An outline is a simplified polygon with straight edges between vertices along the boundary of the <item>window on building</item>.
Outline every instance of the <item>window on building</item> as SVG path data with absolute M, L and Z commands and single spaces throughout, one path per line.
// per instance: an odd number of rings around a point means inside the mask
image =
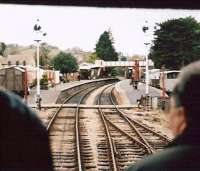
M 173 73 L 168 73 L 167 76 L 168 79 L 176 79 L 178 75 L 178 72 L 171 72 Z
M 26 66 L 26 61 L 24 59 L 23 64 L 23 66 Z

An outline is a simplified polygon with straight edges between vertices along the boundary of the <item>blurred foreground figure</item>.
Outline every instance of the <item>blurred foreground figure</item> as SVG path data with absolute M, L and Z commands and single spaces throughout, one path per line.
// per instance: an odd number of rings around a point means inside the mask
M 147 158 L 140 162 L 128 168 L 127 171 L 189 171 L 195 171 L 200 170 L 200 62 L 196 62 L 189 65 L 182 70 L 179 76 L 178 81 L 173 91 L 173 94 L 171 98 L 171 102 L 170 111 L 168 115 L 170 127 L 175 137 L 174 141 L 169 144 L 168 147 L 161 152 L 147 157 Z
M 41 123 L 34 113 L 13 94 L 8 94 L 4 92 L 0 91 L 0 170 L 5 171 L 53 171 L 49 142 L 47 133 L 45 127 Z

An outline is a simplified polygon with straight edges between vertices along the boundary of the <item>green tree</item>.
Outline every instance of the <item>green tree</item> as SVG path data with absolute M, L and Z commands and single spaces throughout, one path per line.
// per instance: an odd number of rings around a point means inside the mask
M 111 76 L 115 77 L 115 76 L 119 75 L 119 72 L 117 68 L 113 68 L 110 73 L 111 75 Z
M 54 57 L 52 61 L 52 65 L 53 65 L 55 69 L 60 70 L 60 72 L 64 74 L 65 73 L 69 73 L 77 71 L 78 67 L 77 61 L 75 57 L 72 54 L 68 53 L 60 52 L 59 54 Z
M 121 61 L 127 61 L 127 57 L 126 56 L 122 56 L 121 59 Z
M 122 52 L 118 52 L 118 59 L 121 61 L 127 61 L 128 59 L 128 57 L 124 55 L 123 54 Z
M 5 43 L 3 42 L 1 42 L 0 45 L 0 55 L 3 56 L 4 56 L 5 51 L 7 47 Z
M 181 67 L 190 63 L 193 61 L 200 59 L 200 25 L 194 18 L 190 17 L 185 17 L 187 18 L 172 19 L 162 23 L 158 24 L 156 24 L 160 27 L 153 33 L 156 37 L 153 42 L 153 46 L 151 48 L 149 57 L 154 61 L 155 65 L 157 68 L 161 68 L 162 65 L 165 65 L 166 68 L 171 69 L 180 69 Z
M 50 51 L 47 44 L 46 43 L 42 43 L 40 47 L 40 64 L 41 66 L 45 66 L 49 64 L 50 62 L 48 55 Z
M 113 77 L 118 76 L 123 76 L 124 74 L 124 69 L 120 67 L 114 67 L 116 68 L 112 68 L 110 72 L 111 76 L 115 76 Z
M 48 89 L 48 78 L 47 74 L 45 74 L 42 76 L 42 80 L 41 78 L 40 81 L 41 89 Z
M 86 62 L 93 63 L 95 62 L 95 60 L 99 59 L 96 54 L 97 53 L 93 53 L 91 54 L 87 57 Z
M 43 85 L 48 84 L 48 78 L 47 74 L 44 74 L 42 77 L 42 79 L 40 79 L 40 85 Z
M 98 58 L 106 61 L 117 61 L 118 59 L 118 55 L 113 45 L 113 40 L 112 35 L 110 31 L 104 31 L 104 33 L 100 35 L 100 37 L 96 45 L 95 52 Z

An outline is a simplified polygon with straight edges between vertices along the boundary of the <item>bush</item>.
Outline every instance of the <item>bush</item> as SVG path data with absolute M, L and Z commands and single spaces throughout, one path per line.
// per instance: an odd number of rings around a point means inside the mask
M 41 89 L 48 89 L 48 78 L 46 74 L 45 73 L 42 77 L 42 79 L 40 81 Z
M 115 76 L 119 75 L 119 72 L 117 68 L 113 68 L 110 73 L 111 75 L 111 76 L 115 77 Z
M 122 68 L 113 68 L 110 72 L 111 76 L 116 77 L 114 76 L 119 76 L 122 75 L 120 76 L 124 75 L 124 72 Z
M 78 64 L 76 59 L 72 54 L 68 53 L 61 52 L 53 58 L 51 62 L 54 67 L 56 70 L 60 70 L 60 71 L 62 74 L 67 73 L 76 72 L 78 68 Z

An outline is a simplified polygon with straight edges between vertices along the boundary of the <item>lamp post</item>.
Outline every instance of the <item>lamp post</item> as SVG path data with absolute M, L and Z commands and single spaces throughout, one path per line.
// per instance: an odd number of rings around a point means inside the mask
M 149 94 L 149 66 L 148 53 L 149 51 L 148 46 L 150 43 L 149 41 L 148 43 L 148 38 L 147 31 L 149 30 L 148 21 L 145 21 L 145 24 L 142 29 L 145 35 L 145 40 L 146 38 L 144 45 L 145 43 L 145 88 L 146 104 L 146 109 L 149 110 L 149 101 L 150 103 Z
M 40 111 L 41 107 L 41 100 L 42 100 L 40 92 L 40 74 L 39 59 L 39 48 L 41 40 L 42 37 L 40 36 L 46 36 L 46 33 L 43 33 L 41 30 L 41 26 L 39 24 L 39 19 L 37 19 L 37 23 L 34 26 L 34 31 L 35 31 L 37 35 L 37 39 L 33 40 L 37 43 L 37 67 L 36 65 L 37 71 L 37 76 L 36 74 L 37 81 L 36 96 L 36 105 L 37 109 L 39 109 Z
M 148 54 L 148 45 L 150 44 L 147 39 L 147 32 L 149 29 L 148 24 L 147 26 L 148 22 L 146 20 L 145 23 L 145 27 L 144 25 L 142 29 L 145 34 L 146 39 L 144 45 L 145 43 L 145 64 L 146 62 L 145 69 L 145 93 L 148 98 L 149 95 L 149 69 Z

